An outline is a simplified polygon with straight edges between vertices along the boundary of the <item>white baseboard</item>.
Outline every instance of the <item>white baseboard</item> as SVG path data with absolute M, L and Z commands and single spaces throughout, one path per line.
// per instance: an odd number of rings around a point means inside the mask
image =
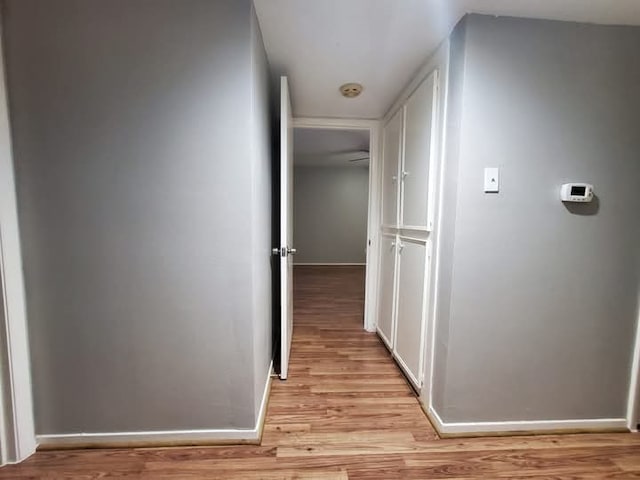
M 415 377 L 408 366 L 404 361 L 398 354 L 394 352 L 393 357 L 400 368 L 404 373 L 407 379 L 413 386 L 418 392 L 421 388 L 419 381 Z
M 380 329 L 376 327 L 376 332 L 383 342 L 391 354 L 392 351 L 391 343 L 390 341 L 386 336 Z
M 262 431 L 263 429 L 268 405 L 269 397 L 273 375 L 273 360 L 272 360 L 269 367 L 261 402 L 256 422 L 254 429 L 257 435 L 257 440 L 261 440 Z
M 625 430 L 627 426 L 627 419 L 621 418 L 588 419 L 564 420 L 485 422 L 444 422 L 433 407 L 429 407 L 429 416 L 439 434 L 447 435 L 470 435 L 497 434 L 523 432 L 548 432 L 594 431 Z
M 415 377 L 407 365 L 401 357 L 394 352 L 390 341 L 378 327 L 376 331 L 378 335 L 382 340 L 388 350 L 396 362 L 398 366 L 404 373 L 407 379 L 413 386 L 416 390 L 420 390 L 421 386 L 419 381 Z
M 261 437 L 262 429 L 266 413 L 271 380 L 272 364 L 270 365 L 255 426 L 250 429 L 208 429 L 186 430 L 152 431 L 119 432 L 97 433 L 80 433 L 37 435 L 36 440 L 40 448 L 51 448 L 90 447 L 94 448 L 118 446 L 149 446 L 203 444 L 227 444 L 258 443 Z
M 366 263 L 294 263 L 294 266 L 366 266 Z
M 258 441 L 258 430 L 254 429 L 214 429 L 192 430 L 150 431 L 100 433 L 82 433 L 37 435 L 38 447 L 61 448 L 72 446 L 85 446 L 98 447 L 102 445 L 106 447 L 120 444 L 124 446 L 155 444 L 161 445 L 170 444 L 204 443 L 208 442 L 217 443 L 237 441 L 238 442 Z

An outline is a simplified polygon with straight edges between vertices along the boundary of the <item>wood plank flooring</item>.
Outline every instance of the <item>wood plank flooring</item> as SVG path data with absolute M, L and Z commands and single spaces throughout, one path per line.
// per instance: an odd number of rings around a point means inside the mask
M 297 267 L 295 273 L 295 315 L 290 377 L 286 382 L 274 380 L 262 444 L 258 446 L 241 446 L 39 452 L 22 464 L 0 468 L 0 479 L 89 479 L 122 478 L 152 480 L 177 479 L 353 480 L 436 479 L 625 479 L 640 478 L 640 436 L 633 434 L 585 434 L 579 435 L 464 439 L 438 439 L 401 374 L 376 336 L 362 331 L 364 269 L 349 267 Z

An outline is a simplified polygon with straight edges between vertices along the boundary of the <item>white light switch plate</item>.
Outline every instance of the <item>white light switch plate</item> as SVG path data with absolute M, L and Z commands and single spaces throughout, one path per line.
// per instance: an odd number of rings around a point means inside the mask
M 488 167 L 484 169 L 484 192 L 493 192 L 491 193 L 499 192 L 499 168 L 495 167 Z

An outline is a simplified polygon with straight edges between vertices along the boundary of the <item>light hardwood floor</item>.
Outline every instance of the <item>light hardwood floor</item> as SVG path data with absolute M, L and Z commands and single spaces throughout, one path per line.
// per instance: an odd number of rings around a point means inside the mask
M 297 267 L 295 273 L 295 315 L 290 377 L 286 382 L 274 381 L 261 446 L 209 447 L 39 452 L 23 464 L 0 469 L 0 479 L 92 479 L 96 478 L 167 479 L 336 479 L 521 479 L 623 479 L 640 478 L 640 436 L 632 434 L 593 434 L 530 437 L 461 439 L 438 439 L 401 374 L 376 336 L 362 331 L 364 277 L 362 268 L 344 267 Z

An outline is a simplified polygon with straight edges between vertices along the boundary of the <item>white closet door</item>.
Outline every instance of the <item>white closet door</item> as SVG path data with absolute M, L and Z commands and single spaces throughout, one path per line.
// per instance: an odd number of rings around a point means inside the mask
M 383 135 L 383 172 L 382 201 L 383 209 L 382 224 L 386 226 L 398 226 L 399 204 L 399 195 L 398 191 L 399 183 L 398 179 L 402 144 L 402 131 L 404 112 L 402 107 L 391 119 L 384 128 Z
M 401 240 L 398 249 L 398 286 L 396 330 L 394 354 L 407 375 L 418 389 L 420 385 L 419 380 L 421 374 L 420 369 L 422 358 L 423 334 L 424 336 L 423 325 L 424 321 L 423 310 L 424 283 L 425 273 L 426 249 L 425 245 Z
M 426 78 L 409 99 L 406 106 L 404 154 L 404 160 L 401 173 L 403 194 L 401 225 L 426 229 L 428 217 L 429 189 L 429 178 L 431 159 L 432 131 L 435 97 L 436 73 L 434 72 Z
M 383 235 L 381 242 L 381 255 L 379 285 L 378 323 L 377 327 L 380 334 L 389 347 L 393 349 L 394 313 L 394 298 L 395 276 L 396 250 L 396 236 L 391 236 Z

